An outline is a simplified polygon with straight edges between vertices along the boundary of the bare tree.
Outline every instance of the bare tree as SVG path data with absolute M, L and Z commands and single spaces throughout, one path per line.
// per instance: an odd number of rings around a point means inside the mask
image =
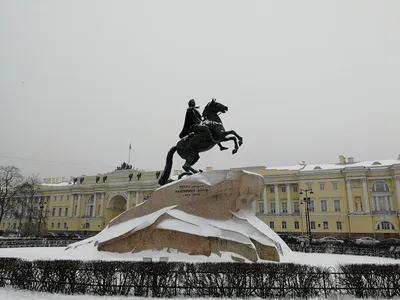
M 20 172 L 18 168 L 14 166 L 0 166 L 0 224 L 5 216 L 9 216 L 12 211 L 13 207 L 15 203 L 16 195 L 18 195 L 20 186 L 23 181 L 23 177 Z
M 19 225 L 20 233 L 23 235 L 40 234 L 45 224 L 44 220 L 47 216 L 47 214 L 44 210 L 46 204 L 45 199 L 39 196 L 39 189 L 40 181 L 38 176 L 34 175 L 24 179 L 23 183 L 19 186 L 18 190 L 19 190 L 16 200 L 13 204 L 12 212 L 14 217 L 19 220 Z

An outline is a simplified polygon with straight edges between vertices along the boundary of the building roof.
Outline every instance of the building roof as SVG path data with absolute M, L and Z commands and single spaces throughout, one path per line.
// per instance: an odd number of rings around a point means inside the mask
M 338 163 L 322 164 L 300 164 L 291 166 L 271 167 L 266 167 L 265 170 L 288 170 L 304 172 L 308 171 L 319 170 L 338 170 L 347 168 L 385 168 L 390 167 L 394 165 L 400 165 L 400 160 L 378 160 L 374 161 L 365 161 L 350 163 L 342 164 Z

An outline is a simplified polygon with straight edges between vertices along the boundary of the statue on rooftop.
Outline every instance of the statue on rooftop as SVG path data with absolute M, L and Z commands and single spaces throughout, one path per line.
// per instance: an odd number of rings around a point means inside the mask
M 172 168 L 172 162 L 175 151 L 186 161 L 182 168 L 186 171 L 179 176 L 181 177 L 199 172 L 192 167 L 200 158 L 199 153 L 207 151 L 211 149 L 218 143 L 221 151 L 226 149 L 219 143 L 231 140 L 234 144 L 234 148 L 232 154 L 236 153 L 244 140 L 233 130 L 226 131 L 219 116 L 220 113 L 224 113 L 228 111 L 228 107 L 218 102 L 214 99 L 207 104 L 203 111 L 202 119 L 197 109 L 195 101 L 192 98 L 189 102 L 189 107 L 186 112 L 184 126 L 179 136 L 181 138 L 176 145 L 171 148 L 167 155 L 166 165 L 162 174 L 159 180 L 159 184 L 163 185 L 171 181 L 169 178 Z

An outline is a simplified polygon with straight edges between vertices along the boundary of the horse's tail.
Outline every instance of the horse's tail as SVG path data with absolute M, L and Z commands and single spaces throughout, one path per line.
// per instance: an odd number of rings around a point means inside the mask
M 174 145 L 169 151 L 167 155 L 165 168 L 164 169 L 162 174 L 158 182 L 160 185 L 164 185 L 169 182 L 169 178 L 171 173 L 173 160 L 173 156 L 177 149 L 176 145 L 175 147 Z

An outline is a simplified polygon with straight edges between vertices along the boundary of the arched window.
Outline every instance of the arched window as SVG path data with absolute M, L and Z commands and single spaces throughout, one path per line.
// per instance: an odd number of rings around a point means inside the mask
M 390 190 L 388 184 L 383 181 L 376 181 L 372 186 L 372 191 L 375 192 L 390 192 Z
M 377 161 L 372 164 L 373 165 L 383 165 L 378 161 Z
M 85 223 L 83 227 L 85 229 L 89 229 L 90 227 L 90 223 Z
M 380 230 L 395 230 L 395 226 L 390 222 L 386 221 L 383 221 L 377 224 L 377 229 Z
M 313 168 L 315 169 L 313 170 L 321 170 L 323 169 L 319 166 L 317 166 Z
M 393 211 L 392 197 L 391 192 L 389 186 L 386 182 L 382 181 L 375 181 L 372 185 L 371 195 L 372 197 L 372 201 L 375 213 L 376 212 L 388 212 Z

